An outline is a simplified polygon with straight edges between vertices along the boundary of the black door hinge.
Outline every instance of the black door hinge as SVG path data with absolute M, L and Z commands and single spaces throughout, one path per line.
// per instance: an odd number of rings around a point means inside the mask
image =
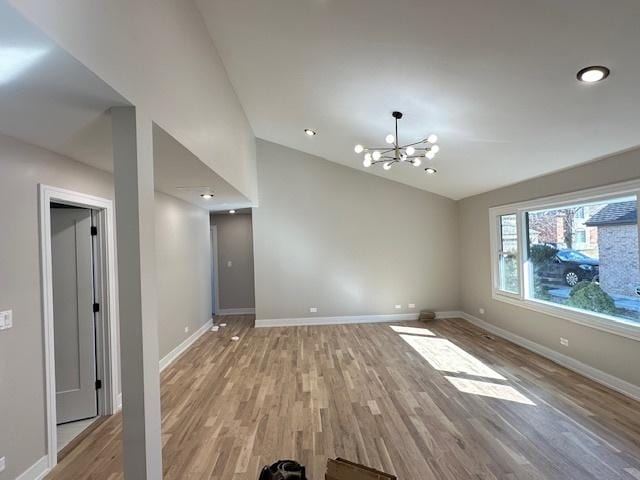
M 98 313 L 100 310 L 100 304 L 98 303 L 94 303 L 93 306 L 93 311 L 94 313 Z
M 102 381 L 98 379 L 98 380 L 95 381 L 95 389 L 98 390 L 102 388 Z
M 98 232 L 98 230 L 96 226 L 91 226 L 90 230 L 91 234 L 91 236 L 97 236 Z

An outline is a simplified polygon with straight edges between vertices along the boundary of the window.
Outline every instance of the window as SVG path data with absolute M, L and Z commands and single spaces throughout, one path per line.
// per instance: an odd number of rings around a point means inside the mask
M 518 250 L 517 243 L 517 218 L 515 214 L 499 216 L 500 242 L 500 249 L 498 253 L 499 269 L 499 288 L 503 291 L 513 293 L 518 293 L 520 289 L 519 286 L 518 261 L 517 254 Z
M 602 188 L 491 209 L 491 217 L 497 226 L 492 236 L 492 248 L 495 253 L 493 274 L 494 298 L 555 315 L 617 333 L 628 334 L 640 340 L 640 259 L 637 213 L 640 181 L 623 186 Z

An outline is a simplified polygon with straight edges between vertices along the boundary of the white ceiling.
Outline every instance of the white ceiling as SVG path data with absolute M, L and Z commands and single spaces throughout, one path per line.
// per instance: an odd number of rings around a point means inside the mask
M 125 99 L 23 18 L 20 14 L 4 2 L 0 2 L 0 115 L 0 132 L 106 171 L 113 171 L 110 115 L 107 110 L 114 106 L 129 105 Z M 155 189 L 210 210 L 247 207 L 251 204 L 244 196 L 192 154 L 165 131 L 154 125 Z M 216 194 L 212 200 L 203 200 L 199 194 L 212 191 Z
M 639 87 L 640 3 L 636 0 L 430 0 L 196 0 L 257 136 L 362 170 L 361 157 L 353 152 L 354 143 L 380 144 L 393 125 L 390 113 L 396 109 L 406 113 L 399 130 L 403 140 L 417 140 L 432 132 L 439 135 L 442 150 L 433 163 L 439 174 L 429 178 L 422 169 L 403 165 L 388 172 L 373 168 L 366 171 L 453 198 L 459 199 L 581 163 L 640 144 Z M 574 76 L 581 67 L 602 63 L 613 70 L 609 79 L 598 85 L 579 84 Z M 305 127 L 319 131 L 312 139 L 302 133 Z

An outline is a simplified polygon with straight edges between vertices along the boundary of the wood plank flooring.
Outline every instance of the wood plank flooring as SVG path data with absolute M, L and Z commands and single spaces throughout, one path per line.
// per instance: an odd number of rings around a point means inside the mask
M 461 479 L 583 479 L 587 480 L 640 479 L 640 404 L 506 341 L 483 337 L 484 332 L 462 320 L 441 320 L 427 325 L 416 322 L 354 325 L 252 329 L 251 317 L 226 317 L 227 327 L 216 333 L 208 333 L 162 374 L 162 389 L 164 478 L 169 479 L 193 479 L 256 480 L 261 466 L 283 458 L 293 458 L 307 465 L 310 480 L 323 480 L 326 458 L 339 456 L 396 474 L 400 480 Z M 121 419 L 118 414 L 100 425 L 54 469 L 47 479 L 121 479 Z M 234 334 L 242 338 L 236 343 L 229 340 Z

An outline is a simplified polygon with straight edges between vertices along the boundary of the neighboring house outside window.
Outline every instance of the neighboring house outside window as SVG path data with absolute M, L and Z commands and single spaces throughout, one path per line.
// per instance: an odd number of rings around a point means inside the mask
M 590 217 L 600 209 L 601 205 L 587 205 L 578 207 L 568 207 L 564 209 L 557 209 L 552 212 L 540 212 L 530 215 L 529 233 L 535 235 L 534 242 L 548 244 L 560 248 L 576 250 L 590 256 L 597 257 L 598 249 L 598 228 L 586 226 L 585 219 Z
M 638 252 L 638 242 L 637 209 L 635 200 L 621 203 L 613 203 L 604 207 L 587 220 L 586 226 L 598 228 L 598 244 L 600 268 L 600 284 L 603 290 L 610 294 L 614 294 L 637 298 L 636 290 L 640 285 L 640 274 Z

